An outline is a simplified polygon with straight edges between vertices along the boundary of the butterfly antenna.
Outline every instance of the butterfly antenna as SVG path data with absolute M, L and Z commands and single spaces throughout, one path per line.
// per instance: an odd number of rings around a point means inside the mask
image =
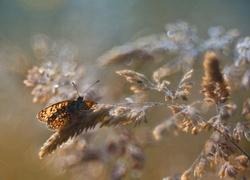
M 82 96 L 84 94 L 85 93 L 92 87 L 97 83 L 101 81 L 99 80 L 98 80 L 95 82 L 85 90 L 82 94 L 82 95 L 80 95 L 80 94 L 74 82 L 72 82 L 72 83 L 76 90 L 78 94 L 78 96 Z
M 74 82 L 72 82 L 73 85 L 77 92 L 78 96 L 80 96 L 80 94 Z

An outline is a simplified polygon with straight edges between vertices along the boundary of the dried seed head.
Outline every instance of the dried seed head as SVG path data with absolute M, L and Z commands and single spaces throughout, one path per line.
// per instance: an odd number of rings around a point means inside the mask
M 203 158 L 201 159 L 200 160 L 197 166 L 195 167 L 194 174 L 195 177 L 202 177 L 203 174 L 206 173 L 207 160 Z
M 197 127 L 193 127 L 191 133 L 193 135 L 197 135 L 199 130 L 198 129 Z
M 234 115 L 237 107 L 236 104 L 228 103 L 230 104 L 228 104 L 221 106 L 220 111 L 220 115 L 223 120 L 227 120 Z
M 243 106 L 242 115 L 245 116 L 246 119 L 250 120 L 250 98 L 249 98 L 244 102 Z
M 189 169 L 183 173 L 181 177 L 181 180 L 189 180 L 191 175 L 192 171 L 193 170 Z
M 248 156 L 242 155 L 238 156 L 235 158 L 235 159 L 237 163 L 238 164 L 240 169 L 246 169 L 249 165 L 249 159 L 246 157 Z
M 230 93 L 229 92 L 229 88 L 226 80 L 223 76 L 222 72 L 221 72 L 219 60 L 217 56 L 214 52 L 207 52 L 205 55 L 204 63 L 203 63 L 205 74 L 201 86 L 203 87 L 203 91 L 206 98 L 205 99 L 206 102 L 210 102 L 212 101 L 216 103 L 217 104 L 221 103 L 225 103 L 229 98 Z
M 205 148 L 204 149 L 205 155 L 207 155 L 207 156 L 215 153 L 215 146 L 214 142 L 210 140 L 211 141 L 209 141 L 205 144 Z
M 125 163 L 123 162 L 120 163 L 114 167 L 114 168 L 111 173 L 111 179 L 123 179 L 125 176 L 128 170 Z
M 153 86 L 151 82 L 149 81 L 145 75 L 131 70 L 126 70 L 127 69 L 123 70 L 117 71 L 115 72 L 120 75 L 125 77 L 127 81 L 134 84 L 130 89 L 135 93 L 136 93 L 144 92 L 150 90 Z
M 173 133 L 176 137 L 179 134 L 178 129 L 181 127 L 178 127 L 178 120 L 173 117 L 171 118 L 166 120 L 162 123 L 155 127 L 154 132 L 153 130 L 153 135 L 154 137 L 157 141 L 162 139 L 162 137 L 163 137 L 169 134 L 169 133 Z M 182 125 L 183 124 L 179 125 L 182 126 Z
M 235 167 L 228 162 L 225 162 L 225 164 L 221 166 L 220 170 L 218 175 L 219 175 L 220 178 L 224 178 L 228 177 L 232 178 L 236 178 L 236 177 L 238 173 L 238 168 Z

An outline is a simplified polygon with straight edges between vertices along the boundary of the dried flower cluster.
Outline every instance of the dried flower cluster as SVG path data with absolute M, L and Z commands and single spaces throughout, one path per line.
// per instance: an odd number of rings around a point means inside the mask
M 68 141 L 60 148 L 51 157 L 47 159 L 48 163 L 58 166 L 63 170 L 70 170 L 74 179 L 103 179 L 110 176 L 111 179 L 120 179 L 126 177 L 137 178 L 139 177 L 144 166 L 145 160 L 145 156 L 144 152 L 142 148 L 144 142 L 138 139 L 138 137 L 130 130 L 125 127 L 116 127 L 118 128 L 113 128 L 105 132 L 105 128 L 101 133 L 98 133 L 94 130 L 88 131 L 88 133 L 82 133 L 73 139 Z M 111 175 L 107 175 L 108 172 Z M 102 139 L 106 139 L 105 141 Z
M 127 98 L 128 103 L 102 104 L 97 101 L 102 95 L 95 88 L 91 88 L 92 94 L 82 99 L 81 103 L 93 102 L 93 106 L 80 110 L 76 102 L 69 106 L 65 102 L 65 107 L 52 112 L 52 123 L 61 123 L 66 120 L 71 122 L 65 128 L 53 129 L 57 131 L 46 142 L 39 153 L 40 158 L 53 153 L 47 160 L 53 162 L 62 162 L 62 168 L 72 171 L 77 178 L 95 178 L 108 176 L 112 179 L 120 179 L 124 177 L 140 177 L 145 161 L 144 145 L 150 140 L 145 136 L 138 136 L 137 129 L 130 130 L 129 124 L 133 123 L 137 125 L 149 121 L 146 110 L 153 107 L 161 106 L 170 112 L 171 116 L 162 118 L 161 122 L 152 130 L 153 137 L 157 140 L 163 139 L 167 135 L 173 133 L 178 136 L 180 130 L 195 135 L 206 132 L 211 133 L 199 155 L 192 165 L 184 172 L 178 172 L 182 175 L 165 177 L 164 179 L 179 179 L 183 180 L 207 176 L 210 171 L 212 177 L 227 178 L 246 179 L 248 175 L 250 156 L 248 152 L 240 147 L 239 143 L 245 139 L 250 141 L 250 97 L 244 102 L 237 104 L 232 102 L 234 94 L 250 88 L 249 58 L 250 50 L 250 38 L 246 37 L 243 41 L 235 42 L 239 35 L 237 30 L 224 31 L 222 27 L 213 27 L 209 29 L 209 39 L 203 40 L 198 37 L 196 28 L 185 22 L 179 22 L 166 25 L 166 32 L 159 35 L 154 35 L 139 39 L 134 42 L 113 48 L 98 59 L 99 65 L 106 67 L 118 65 L 130 67 L 115 72 L 132 84 L 130 88 L 136 97 L 152 92 L 163 98 L 161 102 L 155 102 L 151 100 L 143 101 L 136 99 Z M 68 60 L 59 56 L 64 59 L 61 63 L 55 58 L 49 58 L 51 53 L 45 53 L 47 56 L 42 56 L 45 62 L 40 68 L 36 67 L 28 71 L 28 75 L 24 83 L 28 86 L 34 86 L 32 93 L 35 102 L 40 101 L 50 104 L 64 100 L 78 102 L 70 99 L 77 98 L 75 91 L 70 85 L 73 81 L 83 89 L 83 84 L 80 80 L 83 76 L 86 81 L 92 80 L 94 74 L 88 75 L 82 67 L 76 65 L 72 58 Z M 162 66 L 157 66 L 152 75 L 152 80 L 137 69 L 141 64 L 157 65 L 163 62 Z M 45 42 L 38 38 L 40 42 L 33 48 L 41 53 L 48 52 L 42 49 L 47 46 Z M 199 64 L 198 61 L 203 61 L 204 76 L 196 75 Z M 182 75 L 176 88 L 172 87 L 174 83 L 169 79 Z M 209 102 L 208 110 L 214 107 L 213 115 L 209 114 L 203 108 Z M 204 93 L 194 97 L 190 96 L 194 89 Z M 241 111 L 243 116 L 239 118 L 233 117 L 237 110 Z M 237 53 L 235 57 L 229 56 L 236 48 Z M 65 51 L 64 56 L 72 55 L 72 51 Z M 221 63 L 222 59 L 228 59 L 229 63 Z M 222 64 L 228 64 L 223 69 Z M 51 122 L 46 122 L 49 128 Z M 54 122 L 55 117 L 60 117 Z M 84 166 L 85 172 L 81 171 Z M 239 109 L 243 105 L 243 110 Z
M 115 72 L 118 74 L 125 77 L 127 81 L 134 84 L 130 89 L 135 93 L 146 92 L 144 91 L 154 90 L 164 92 L 166 100 L 169 99 L 172 101 L 176 101 L 175 100 L 180 98 L 184 100 L 187 100 L 187 96 L 188 96 L 190 91 L 189 90 L 194 84 L 195 83 L 191 81 L 187 81 L 191 76 L 193 70 L 191 70 L 184 75 L 179 84 L 177 89 L 175 90 L 171 90 L 169 86 L 170 82 L 169 82 L 165 80 L 163 82 L 159 82 L 159 81 L 154 79 L 155 83 L 150 82 L 145 75 L 139 73 L 131 70 L 123 70 Z
M 30 70 L 29 70 L 27 78 L 24 82 L 27 86 L 34 87 L 31 93 L 34 97 L 32 102 L 45 102 L 49 99 L 53 97 L 54 99 L 58 101 L 55 96 L 61 96 L 58 94 L 62 94 L 66 97 L 65 98 L 69 98 L 69 99 L 75 96 L 75 95 L 71 93 L 67 96 L 66 96 L 66 92 L 70 91 L 71 82 L 75 82 L 77 81 L 84 76 L 84 71 L 83 73 L 82 69 L 77 68 L 77 64 L 74 62 L 63 62 L 59 64 L 56 62 L 47 61 L 43 66 L 39 68 L 35 66 Z M 59 74 L 63 74 L 61 76 L 57 75 Z M 64 71 L 69 73 L 65 74 Z
M 85 75 L 85 68 L 81 67 L 74 61 L 76 56 L 75 48 L 73 46 L 70 42 L 64 40 L 60 40 L 53 42 L 45 35 L 38 34 L 32 38 L 32 47 L 37 58 L 42 60 L 42 63 L 40 67 L 35 66 L 29 70 L 27 78 L 24 82 L 25 85 L 29 87 L 34 87 L 31 93 L 33 96 L 33 102 L 40 102 L 49 104 L 63 100 L 67 99 L 71 99 L 75 97 L 77 92 L 73 91 L 72 81 L 80 85 L 81 80 Z
M 237 45 L 236 44 L 237 57 L 235 57 L 235 63 L 224 68 L 224 72 L 226 76 L 231 87 L 237 88 L 241 87 L 247 89 L 249 89 L 250 87 L 250 73 L 249 66 L 250 58 L 249 60 L 250 46 L 250 37 L 247 37 L 242 40 L 241 39 Z
M 229 98 L 229 88 L 225 79 L 221 71 L 219 61 L 215 53 L 213 52 L 208 52 L 207 54 L 206 52 L 204 63 L 203 62 L 204 67 L 205 75 L 202 82 L 202 85 L 205 97 L 206 97 L 205 101 L 208 102 L 214 102 L 217 104 L 221 103 L 225 103 Z

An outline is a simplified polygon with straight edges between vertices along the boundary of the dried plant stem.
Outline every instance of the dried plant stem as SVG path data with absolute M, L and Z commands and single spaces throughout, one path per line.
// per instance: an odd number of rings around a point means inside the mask
M 203 150 L 200 154 L 195 160 L 189 168 L 190 169 L 186 170 L 186 172 L 193 171 L 195 167 L 195 166 L 204 155 L 204 151 Z

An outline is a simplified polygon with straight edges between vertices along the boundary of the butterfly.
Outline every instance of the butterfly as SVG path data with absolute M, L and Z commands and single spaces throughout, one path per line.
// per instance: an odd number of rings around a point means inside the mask
M 51 130 L 56 131 L 64 130 L 70 127 L 70 126 L 73 122 L 77 120 L 77 117 L 83 113 L 85 113 L 95 107 L 97 104 L 96 102 L 89 100 L 84 100 L 82 96 L 80 94 L 77 99 L 73 100 L 67 100 L 59 102 L 49 106 L 42 110 L 37 114 L 37 119 L 42 122 L 46 123 L 48 128 Z M 90 86 L 87 90 L 99 81 L 99 80 L 94 83 L 94 84 Z M 75 86 L 74 82 L 72 84 Z

